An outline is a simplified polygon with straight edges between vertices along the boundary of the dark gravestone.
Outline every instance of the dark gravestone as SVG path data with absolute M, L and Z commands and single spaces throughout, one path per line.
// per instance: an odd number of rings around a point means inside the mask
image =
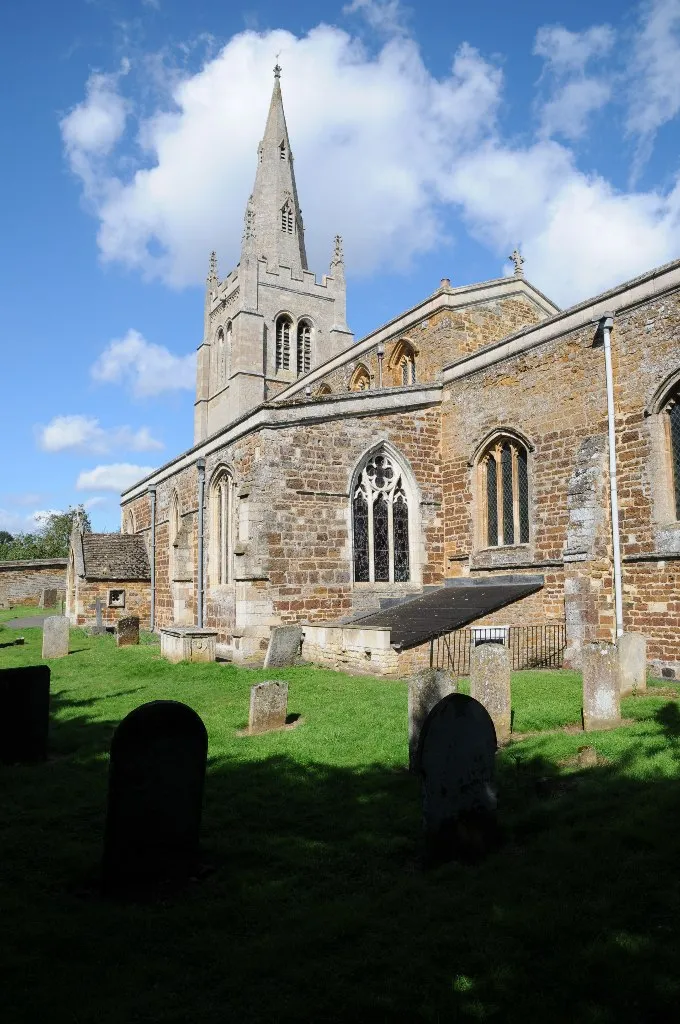
M 138 616 L 127 616 L 118 620 L 116 631 L 116 642 L 118 647 L 139 644 L 139 633 L 140 621 Z
M 105 893 L 152 891 L 164 886 L 181 884 L 198 870 L 199 837 L 208 740 L 205 726 L 196 712 L 182 703 L 173 701 L 155 701 L 141 706 L 130 713 L 117 728 L 111 744 L 107 814 L 102 872 L 102 887 Z
M 264 662 L 264 668 L 277 668 L 295 665 L 300 659 L 302 639 L 302 629 L 298 626 L 280 626 L 271 628 L 270 640 Z
M 56 607 L 58 594 L 57 589 L 43 589 L 41 593 L 40 606 L 42 608 L 52 608 Z
M 417 766 L 422 778 L 423 815 L 426 845 L 426 863 L 434 864 L 455 858 L 470 861 L 478 860 L 496 844 L 498 835 L 494 781 L 494 762 L 497 745 L 495 729 L 490 715 L 478 701 L 466 695 L 454 693 L 443 698 L 430 712 L 422 728 L 417 757 Z
M 49 710 L 50 667 L 43 665 L 0 670 L 0 761 L 5 763 L 28 762 L 46 760 L 47 754 Z

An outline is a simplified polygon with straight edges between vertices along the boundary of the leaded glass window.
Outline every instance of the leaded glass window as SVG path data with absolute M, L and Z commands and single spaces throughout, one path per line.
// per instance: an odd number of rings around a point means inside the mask
M 667 408 L 668 415 L 670 423 L 670 434 L 674 489 L 675 503 L 675 511 L 676 519 L 680 519 L 680 403 L 676 397 Z
M 382 452 L 371 457 L 362 468 L 355 486 L 353 501 L 354 576 L 355 582 L 408 582 L 410 578 L 410 554 L 408 498 L 400 469 L 387 454 Z
M 480 490 L 483 500 L 483 520 L 481 535 L 489 547 L 529 543 L 529 518 L 528 458 L 526 448 L 514 438 L 499 438 L 484 452 L 480 460 Z
M 210 581 L 213 586 L 231 583 L 233 499 L 232 479 L 226 470 L 221 470 L 213 480 L 210 491 L 211 525 L 209 557 L 209 569 Z

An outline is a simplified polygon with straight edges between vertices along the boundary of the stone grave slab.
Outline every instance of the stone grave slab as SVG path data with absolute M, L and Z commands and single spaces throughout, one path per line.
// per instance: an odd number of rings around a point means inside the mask
M 288 683 L 281 681 L 265 681 L 251 687 L 248 733 L 258 733 L 283 728 L 286 722 L 288 694 Z
M 582 655 L 583 687 L 583 712 L 584 730 L 590 731 L 615 728 L 621 724 L 620 707 L 620 692 L 619 661 L 617 648 L 613 644 L 601 643 L 584 644 Z
M 100 598 L 97 598 L 95 602 L 95 625 L 89 627 L 87 631 L 89 635 L 105 635 L 107 631 L 103 623 L 102 608 L 102 603 Z
M 417 766 L 422 778 L 422 801 L 427 861 L 436 863 L 456 857 L 473 860 L 482 856 L 494 846 L 497 840 L 497 800 L 494 782 L 494 765 L 497 746 L 495 729 L 490 715 L 480 702 L 464 694 L 453 693 L 440 700 L 428 715 L 422 729 L 417 756 Z
M 0 763 L 32 762 L 45 760 L 47 755 L 49 712 L 50 668 L 45 665 L 0 669 Z
M 295 664 L 299 661 L 302 641 L 302 627 L 294 626 L 284 626 L 272 627 L 269 644 L 264 663 L 265 668 L 273 668 L 286 667 Z
M 510 652 L 505 645 L 495 642 L 484 642 L 472 649 L 470 659 L 470 694 L 485 707 L 492 719 L 499 742 L 504 742 L 509 738 L 511 731 L 511 688 L 510 675 L 511 669 Z
M 180 702 L 161 700 L 142 705 L 127 715 L 115 731 L 111 746 L 107 810 L 102 871 L 102 886 L 105 893 L 145 890 L 151 891 L 186 881 L 198 869 L 199 839 L 208 739 L 204 724 L 196 712 Z
M 647 681 L 646 638 L 640 634 L 624 633 L 617 640 L 618 657 L 619 661 L 620 695 L 625 696 L 646 691 Z
M 57 603 L 58 593 L 57 589 L 53 588 L 54 589 L 43 589 L 41 593 L 40 606 L 42 608 L 51 608 L 56 607 Z
M 214 662 L 216 657 L 216 643 L 218 630 L 209 628 L 201 628 L 193 626 L 171 626 L 160 628 L 161 655 L 173 663 L 177 663 L 181 661 L 204 662 Z
M 45 617 L 43 624 L 43 632 L 42 655 L 43 659 L 56 658 L 68 655 L 69 639 L 69 623 L 66 617 L 58 615 Z
M 428 714 L 437 703 L 445 697 L 456 690 L 456 683 L 453 677 L 446 671 L 434 669 L 425 669 L 411 676 L 408 681 L 408 729 L 409 769 L 413 771 L 417 770 L 417 754 L 421 731 Z
M 116 643 L 118 647 L 133 645 L 139 645 L 139 633 L 140 621 L 138 616 L 127 616 L 118 620 L 116 631 Z

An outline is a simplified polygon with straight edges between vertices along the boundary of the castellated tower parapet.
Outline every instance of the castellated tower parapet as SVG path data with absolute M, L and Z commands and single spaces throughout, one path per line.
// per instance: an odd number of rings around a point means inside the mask
M 203 340 L 198 351 L 194 443 L 198 442 L 224 428 L 298 378 L 353 344 L 353 336 L 346 323 L 346 291 L 342 240 L 336 235 L 329 272 L 319 280 L 308 268 L 303 226 L 280 87 L 280 69 L 278 65 L 264 136 L 258 148 L 258 162 L 254 188 L 246 206 L 240 263 L 220 282 L 215 252 L 211 255 L 206 287 Z

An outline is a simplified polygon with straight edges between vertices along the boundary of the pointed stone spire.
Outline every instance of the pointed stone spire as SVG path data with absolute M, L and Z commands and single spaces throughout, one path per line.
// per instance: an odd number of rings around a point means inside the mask
M 301 277 L 302 271 L 308 269 L 304 238 L 304 232 L 293 167 L 293 161 L 283 106 L 280 82 L 281 67 L 277 64 L 274 70 L 274 85 L 264 135 L 258 149 L 258 166 L 252 195 L 246 213 L 243 251 L 246 252 L 246 239 L 252 244 L 253 237 L 257 255 L 265 257 L 271 267 L 290 266 L 294 276 Z

